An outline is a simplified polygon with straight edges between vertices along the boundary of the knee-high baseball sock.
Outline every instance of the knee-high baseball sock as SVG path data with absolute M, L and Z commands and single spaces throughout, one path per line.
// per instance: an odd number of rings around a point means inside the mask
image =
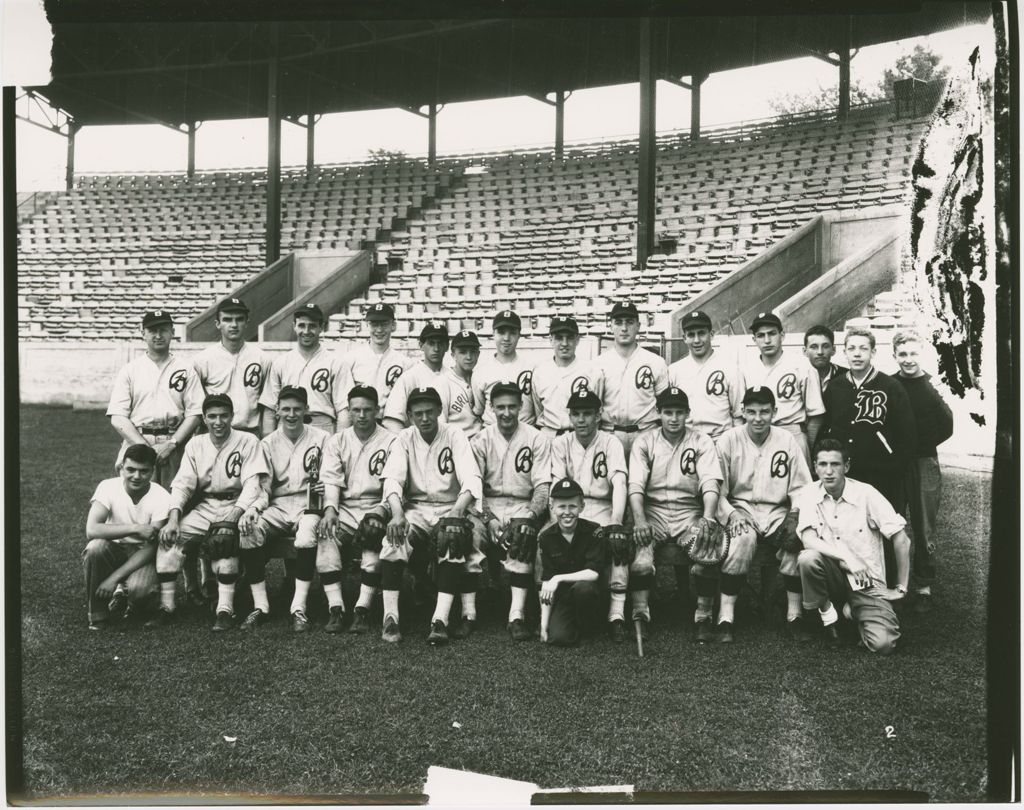
M 632 616 L 634 620 L 641 617 L 650 620 L 650 611 L 648 603 L 649 594 L 649 590 L 645 589 L 643 590 L 636 590 L 632 591 Z
M 371 572 L 363 571 L 361 574 L 361 580 L 360 591 L 356 607 L 369 610 L 371 608 L 375 594 L 380 589 L 381 581 L 381 574 L 377 572 Z
M 718 622 L 733 622 L 735 606 L 741 587 L 746 577 L 742 574 L 730 574 L 722 573 L 720 580 L 720 601 Z
M 608 622 L 619 620 L 624 621 L 624 616 L 626 593 L 622 592 L 612 591 L 610 595 L 610 602 L 608 616 Z
M 828 626 L 834 624 L 838 621 L 838 613 L 830 600 L 825 608 L 819 608 L 819 612 L 823 626 Z
M 802 583 L 799 576 L 787 575 L 783 575 L 783 579 L 787 594 L 787 621 L 792 621 L 803 616 L 802 595 Z
M 167 574 L 158 574 L 158 578 L 160 586 L 160 607 L 169 612 L 175 611 L 175 596 L 177 573 L 169 573 Z
M 217 574 L 218 588 L 218 599 L 216 613 L 228 613 L 233 615 L 234 611 L 233 606 L 234 600 L 235 584 L 237 580 L 237 574 L 234 573 L 230 574 Z
M 449 616 L 452 605 L 454 601 L 454 594 L 439 591 L 437 597 L 435 609 L 432 617 L 431 622 L 440 621 L 447 626 L 449 621 Z

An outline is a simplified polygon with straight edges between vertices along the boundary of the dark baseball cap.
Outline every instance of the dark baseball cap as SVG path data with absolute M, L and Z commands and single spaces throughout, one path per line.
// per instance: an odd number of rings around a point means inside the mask
M 429 402 L 440 408 L 442 403 L 438 391 L 432 387 L 422 387 L 413 389 L 408 395 L 407 400 L 407 410 L 418 402 Z
M 357 398 L 364 398 L 372 400 L 375 404 L 379 402 L 379 396 L 377 390 L 371 386 L 357 384 L 348 391 L 347 399 L 350 400 Z
M 686 393 L 680 388 L 674 386 L 670 386 L 656 396 L 656 406 L 659 410 L 668 407 L 680 407 L 689 410 L 689 402 Z
M 549 334 L 553 335 L 560 332 L 564 332 L 579 336 L 579 328 L 575 319 L 570 316 L 556 316 L 551 319 L 549 330 Z
M 142 328 L 144 329 L 153 327 L 159 325 L 168 324 L 173 325 L 173 320 L 169 312 L 165 310 L 153 310 L 145 313 L 142 320 Z
M 288 399 L 295 399 L 301 401 L 304 405 L 308 403 L 308 394 L 304 387 L 286 385 L 281 388 L 278 397 L 278 402 Z
M 293 320 L 303 317 L 311 318 L 322 324 L 325 320 L 324 315 L 321 309 L 315 303 L 309 302 L 293 312 Z
M 611 312 L 609 316 L 611 319 L 620 318 L 631 318 L 639 321 L 639 311 L 634 303 L 627 301 L 622 301 L 613 305 Z
M 566 499 L 578 497 L 582 498 L 584 494 L 582 489 L 577 482 L 569 478 L 563 478 L 550 487 L 549 499 Z
M 393 307 L 386 303 L 377 303 L 367 308 L 364 317 L 366 321 L 375 322 L 387 322 L 395 319 L 395 315 Z
M 228 407 L 233 413 L 233 402 L 227 394 L 219 393 L 207 395 L 204 399 L 202 405 L 202 412 L 205 414 L 207 410 L 213 407 Z
M 241 299 L 232 297 L 222 300 L 218 305 L 216 311 L 218 315 L 224 312 L 241 312 L 248 315 L 250 311 L 247 305 Z
M 696 310 L 684 316 L 680 322 L 680 329 L 701 327 L 712 328 L 712 322 L 709 316 L 704 311 Z
M 751 332 L 756 332 L 759 327 L 764 326 L 772 326 L 776 328 L 781 332 L 783 329 L 782 323 L 778 316 L 771 312 L 758 312 L 751 325 Z
M 510 326 L 521 330 L 521 319 L 513 310 L 504 310 L 499 312 L 494 316 L 493 323 L 493 327 L 495 330 L 501 327 Z
M 774 408 L 776 404 L 774 395 L 770 388 L 763 386 L 756 386 L 747 389 L 744 394 L 742 401 L 742 405 L 761 404 L 767 404 Z
M 464 346 L 479 348 L 481 344 L 478 337 L 475 332 L 467 330 L 463 330 L 454 335 L 451 339 L 451 346 L 453 349 L 457 347 Z
M 500 382 L 491 387 L 489 394 L 489 399 L 492 403 L 498 396 L 505 395 L 515 395 L 521 402 L 523 397 L 522 392 L 516 383 L 510 382 Z
M 596 393 L 588 389 L 581 391 L 574 391 L 570 396 L 567 403 L 568 410 L 575 410 L 590 409 L 599 410 L 602 406 L 601 400 Z
M 419 341 L 424 341 L 433 338 L 441 338 L 447 341 L 449 337 L 447 326 L 443 321 L 429 321 L 422 329 L 419 336 Z

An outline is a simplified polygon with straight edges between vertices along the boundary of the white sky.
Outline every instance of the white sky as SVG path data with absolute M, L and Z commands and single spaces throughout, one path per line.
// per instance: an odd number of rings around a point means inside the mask
M 438 154 L 549 145 L 554 139 L 554 107 L 523 97 L 447 105 L 438 117 Z M 811 57 L 715 74 L 704 83 L 702 97 L 702 123 L 706 126 L 770 116 L 769 99 L 780 91 L 797 92 L 838 84 L 838 69 Z M 76 139 L 76 172 L 185 171 L 187 155 L 187 137 L 158 125 L 83 127 Z M 398 109 L 325 115 L 316 126 L 316 161 L 325 164 L 365 158 L 369 149 L 384 148 L 416 155 L 426 153 L 427 120 Z M 635 137 L 638 129 L 638 85 L 632 84 L 576 92 L 565 104 L 565 137 L 567 143 L 616 136 Z M 205 122 L 196 134 L 196 170 L 265 166 L 268 130 L 264 119 Z M 852 78 L 872 85 L 885 69 L 918 42 L 926 43 L 952 65 L 961 65 L 973 48 L 992 34 L 986 25 L 975 25 L 914 39 L 863 48 L 852 62 Z M 16 125 L 18 155 L 17 184 L 18 191 L 63 189 L 67 140 L 19 120 Z M 657 127 L 659 132 L 689 128 L 689 92 L 672 84 L 658 82 Z M 305 165 L 305 130 L 284 121 L 282 125 L 282 165 Z M 10 41 L 13 25 L 7 12 L 5 41 Z M 3 0 L 16 6 L 34 0 Z

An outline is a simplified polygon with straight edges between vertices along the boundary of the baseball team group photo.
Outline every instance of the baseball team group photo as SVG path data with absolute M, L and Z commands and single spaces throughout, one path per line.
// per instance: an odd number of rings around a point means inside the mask
M 988 625 L 1002 610 L 989 594 L 996 408 L 996 243 L 1003 10 L 983 3 L 929 3 L 898 13 L 685 17 L 251 22 L 54 24 L 50 82 L 16 88 L 19 167 L 46 163 L 30 124 L 63 136 L 65 190 L 19 191 L 17 256 L 19 421 L 19 676 L 7 685 L 17 744 L 8 751 L 8 795 L 24 800 L 373 802 L 568 801 L 579 788 L 622 801 L 815 801 L 981 801 L 999 796 L 985 683 L 993 678 Z M 438 147 L 449 114 L 503 97 L 522 97 L 555 117 L 555 147 Z M 142 126 L 188 135 L 187 171 L 75 168 L 104 154 L 86 135 Z M 329 158 L 331 123 L 390 108 L 425 125 L 425 156 L 368 122 L 369 158 Z M 793 82 L 760 119 L 721 125 L 718 75 L 755 82 L 787 62 Z M 578 103 L 583 127 L 588 93 L 606 93 L 593 120 L 606 127 L 614 89 L 631 82 L 633 135 L 574 141 L 564 133 Z M 219 120 L 254 119 L 268 166 L 241 170 L 214 146 Z M 799 89 L 799 64 L 839 72 L 831 97 Z M 668 130 L 661 110 L 683 90 L 687 129 Z M 195 166 L 201 122 L 210 125 L 209 169 Z M 304 127 L 303 144 L 282 139 L 281 125 Z M 282 165 L 288 148 L 307 165 Z

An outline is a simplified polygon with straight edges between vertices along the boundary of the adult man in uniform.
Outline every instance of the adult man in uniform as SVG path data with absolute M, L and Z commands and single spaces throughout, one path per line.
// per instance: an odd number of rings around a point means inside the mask
M 182 462 L 171 488 L 171 503 L 166 525 L 161 529 L 156 558 L 157 576 L 160 582 L 160 609 L 147 626 L 156 627 L 169 623 L 174 618 L 176 580 L 188 549 L 199 546 L 217 524 L 233 524 L 236 541 L 238 520 L 256 500 L 260 492 L 259 471 L 260 442 L 252 433 L 233 429 L 233 404 L 228 394 L 210 394 L 203 401 L 203 419 L 208 432 L 194 437 L 186 445 Z M 218 600 L 213 630 L 220 631 L 229 630 L 234 624 L 234 593 L 239 571 L 238 551 L 235 547 L 232 552 L 212 560 L 212 568 L 218 583 Z
M 687 314 L 682 321 L 681 328 L 689 354 L 669 366 L 669 383 L 685 391 L 691 408 L 688 427 L 701 431 L 714 440 L 732 427 L 742 424 L 740 400 L 743 394 L 735 357 L 727 357 L 714 349 L 712 339 L 714 334 L 710 317 L 704 312 L 698 310 Z
M 525 625 L 525 607 L 537 552 L 536 536 L 543 523 L 551 480 L 551 462 L 548 438 L 531 425 L 520 422 L 519 414 L 523 399 L 522 392 L 514 382 L 499 382 L 490 388 L 491 409 L 497 421 L 472 438 L 471 445 L 483 482 L 483 500 L 481 504 L 480 546 L 486 551 L 503 556 L 502 564 L 508 572 L 511 586 L 511 604 L 508 619 L 508 630 L 513 641 L 527 641 L 531 636 Z M 521 537 L 505 542 L 503 533 L 519 532 Z M 515 543 L 514 548 L 507 547 L 509 542 Z
M 332 633 L 341 632 L 344 610 L 341 587 L 343 551 L 347 545 L 355 541 L 365 517 L 372 513 L 385 522 L 391 515 L 383 504 L 382 474 L 395 434 L 377 425 L 376 416 L 379 411 L 377 389 L 371 386 L 357 385 L 347 394 L 352 425 L 329 439 L 325 446 L 319 479 L 324 485 L 325 513 L 321 523 L 316 565 L 329 605 L 330 618 L 325 630 Z M 380 544 L 361 537 L 364 542 L 360 549 L 361 587 L 349 632 L 358 634 L 369 631 L 368 615 L 375 595 L 381 588 Z
M 376 389 L 379 403 L 378 419 L 383 419 L 383 414 L 389 394 L 399 378 L 415 361 L 406 354 L 391 347 L 391 338 L 396 326 L 393 306 L 386 303 L 377 303 L 366 308 L 365 319 L 369 332 L 369 341 L 347 354 L 354 383 L 363 386 L 369 385 Z
M 610 348 L 600 354 L 595 362 L 596 371 L 600 374 L 603 407 L 601 430 L 614 431 L 620 439 L 628 456 L 636 434 L 659 424 L 656 408 L 656 397 L 668 387 L 668 368 L 662 357 L 639 346 L 637 339 L 639 331 L 639 312 L 632 302 L 619 302 L 613 306 L 610 317 L 614 343 Z
M 383 493 L 392 515 L 381 557 L 384 616 L 383 640 L 391 642 L 400 641 L 398 599 L 405 564 L 411 563 L 418 579 L 425 577 L 430 558 L 431 537 L 442 518 L 467 518 L 470 508 L 482 499 L 481 477 L 469 442 L 462 430 L 439 422 L 442 406 L 441 397 L 434 388 L 416 388 L 407 395 L 408 417 L 413 425 L 397 435 L 384 469 Z M 473 549 L 444 549 L 436 561 L 438 593 L 428 641 L 433 645 L 447 644 L 449 616 L 456 594 L 461 594 L 462 620 L 456 637 L 464 637 L 473 631 L 476 619 L 475 598 L 483 554 L 472 539 Z
M 593 391 L 600 397 L 600 376 L 593 367 L 593 363 L 577 358 L 576 353 L 580 338 L 578 325 L 574 318 L 567 316 L 556 316 L 551 319 L 549 334 L 554 353 L 552 358 L 537 365 L 532 374 L 531 397 L 536 426 L 551 437 L 571 432 L 573 427 L 566 405 L 571 395 L 587 390 Z
M 809 328 L 804 334 L 804 355 L 818 374 L 823 395 L 832 379 L 846 372 L 846 368 L 832 362 L 836 350 L 834 332 L 825 325 L 816 325 Z
M 448 387 L 445 381 L 444 356 L 449 346 L 449 333 L 443 321 L 430 321 L 423 327 L 419 336 L 419 344 L 422 355 L 421 360 L 411 365 L 399 378 L 393 387 L 384 410 L 383 425 L 392 432 L 399 432 L 409 426 L 408 417 L 408 397 L 410 392 L 418 388 L 434 388 L 442 399 L 442 409 L 440 417 L 443 421 L 448 409 Z
M 244 334 L 249 318 L 249 308 L 240 298 L 228 298 L 218 304 L 215 323 L 221 341 L 201 351 L 192 361 L 206 394 L 225 394 L 231 398 L 234 414 L 232 428 L 260 435 L 261 425 L 259 399 L 272 365 L 270 356 L 257 346 L 244 340 Z
M 279 390 L 277 407 L 278 427 L 262 439 L 256 469 L 260 477 L 261 493 L 255 504 L 246 511 L 239 523 L 241 556 L 246 578 L 253 595 L 254 609 L 243 622 L 242 629 L 250 632 L 266 621 L 269 611 L 265 580 L 265 565 L 270 543 L 293 540 L 293 547 L 284 550 L 286 561 L 293 556 L 294 562 L 286 567 L 286 574 L 294 573 L 294 593 L 290 609 L 293 631 L 306 633 L 310 628 L 306 607 L 308 593 L 315 569 L 317 544 L 316 530 L 321 518 L 324 487 L 319 477 L 323 448 L 331 434 L 313 424 L 305 425 L 309 397 L 305 388 L 286 385 Z
M 264 406 L 263 421 L 263 433 L 265 437 L 273 432 L 275 424 L 275 407 L 278 403 L 280 391 L 285 387 L 300 387 L 306 390 L 308 399 L 308 413 L 312 425 L 331 434 L 348 426 L 347 401 L 346 396 L 353 383 L 348 365 L 341 360 L 339 356 L 322 345 L 320 339 L 325 323 L 323 312 L 315 303 L 307 303 L 293 313 L 293 329 L 297 337 L 297 346 L 274 359 L 269 377 L 259 401 Z
M 524 399 L 519 418 L 529 424 L 535 423 L 531 398 L 533 363 L 516 352 L 521 333 L 521 319 L 514 311 L 504 310 L 497 313 L 493 319 L 495 354 L 482 359 L 474 374 L 473 386 L 475 410 L 481 414 L 484 426 L 495 423 L 495 416 L 490 407 L 489 390 L 499 382 L 514 382 L 523 394 Z
M 447 396 L 442 396 L 442 400 L 446 403 L 446 411 L 443 415 L 447 424 L 462 429 L 468 438 L 476 435 L 481 430 L 481 421 L 479 412 L 476 408 L 472 386 L 474 371 L 480 356 L 480 343 L 476 333 L 465 330 L 457 333 L 451 339 L 452 366 L 444 370 L 444 381 L 447 387 Z

